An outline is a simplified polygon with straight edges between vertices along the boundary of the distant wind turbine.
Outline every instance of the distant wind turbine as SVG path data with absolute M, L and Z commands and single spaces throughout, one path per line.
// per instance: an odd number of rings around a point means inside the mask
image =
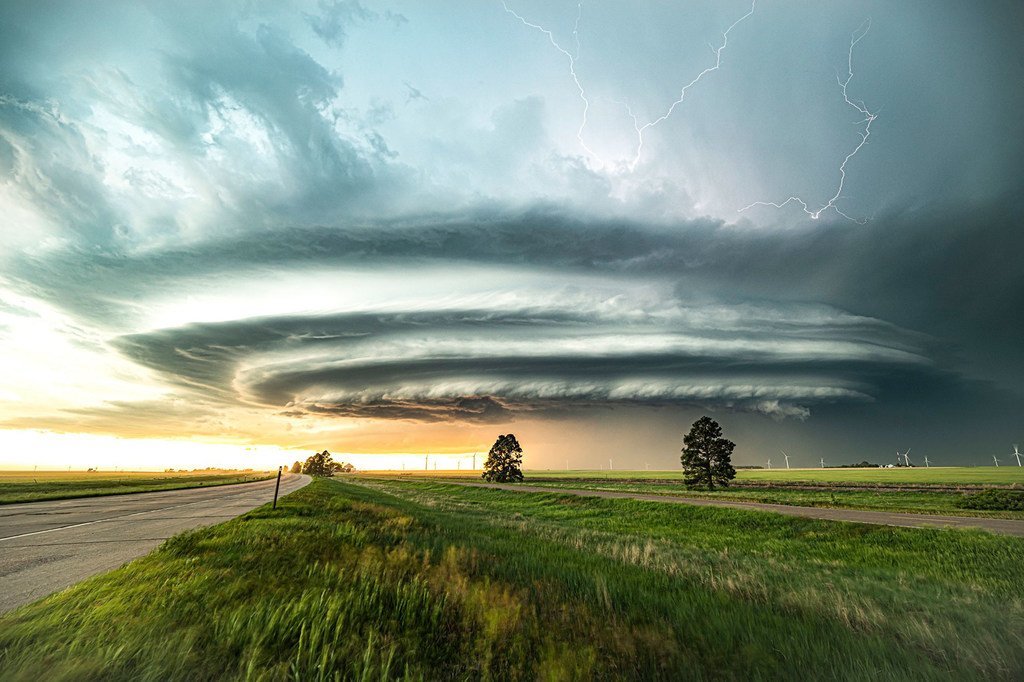
M 1000 459 L 999 461 L 995 455 L 993 455 L 993 459 L 996 467 L 1000 466 L 999 465 Z
M 823 458 L 822 457 L 820 461 L 821 465 L 821 468 L 825 468 L 825 463 Z
M 779 450 L 783 455 L 785 459 L 787 469 L 790 469 L 789 458 L 788 454 L 783 451 Z
M 909 447 L 908 450 L 902 454 L 897 451 L 897 461 L 902 456 L 905 466 L 909 467 L 911 466 L 908 455 L 911 449 Z
M 926 468 L 930 468 L 930 464 L 929 460 L 927 456 L 924 457 L 924 463 L 925 461 Z
M 1018 467 L 1021 467 L 1021 455 L 1018 448 L 1017 444 L 1013 445 L 1014 451 L 1014 455 L 1016 458 L 1018 463 Z
M 610 472 L 613 468 L 613 463 L 611 458 L 609 458 L 609 470 Z
M 771 461 L 770 457 L 767 461 L 767 467 L 770 471 L 771 467 Z

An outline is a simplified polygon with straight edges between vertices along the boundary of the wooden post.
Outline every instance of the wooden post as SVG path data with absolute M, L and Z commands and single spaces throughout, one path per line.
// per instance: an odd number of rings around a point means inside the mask
M 282 472 L 282 466 L 279 466 L 278 471 L 275 489 L 273 504 L 273 509 L 277 510 L 276 509 L 277 502 L 280 483 Z

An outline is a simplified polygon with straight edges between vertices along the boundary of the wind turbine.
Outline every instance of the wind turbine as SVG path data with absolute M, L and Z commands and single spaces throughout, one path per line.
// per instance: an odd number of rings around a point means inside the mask
M 609 470 L 610 472 L 613 468 L 613 463 L 611 458 L 609 458 Z
M 930 463 L 927 456 L 924 457 L 924 463 L 925 461 L 926 468 L 930 468 Z
M 770 457 L 767 461 L 767 467 L 770 471 L 771 467 L 771 461 Z
M 782 453 L 785 458 L 786 464 L 786 468 L 790 470 L 789 458 L 788 454 L 787 454 L 783 451 L 780 450 L 781 454 Z
M 999 465 L 999 461 L 995 455 L 993 455 L 993 459 L 996 467 L 1000 466 Z
M 1015 444 L 1013 447 L 1014 449 L 1014 455 L 1016 458 L 1018 463 L 1018 467 L 1021 467 L 1021 455 L 1018 448 L 1018 445 Z
M 821 463 L 821 468 L 825 468 L 825 465 L 824 460 L 822 457 L 820 461 Z
M 905 466 L 910 467 L 911 465 L 909 461 L 909 457 L 908 456 L 911 449 L 909 447 L 908 450 L 902 454 L 897 451 L 897 456 L 898 462 L 901 455 L 904 460 Z

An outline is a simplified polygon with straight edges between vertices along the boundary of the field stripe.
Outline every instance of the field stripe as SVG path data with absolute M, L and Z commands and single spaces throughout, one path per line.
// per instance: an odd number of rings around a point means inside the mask
M 803 506 L 693 498 L 680 495 L 666 495 L 578 489 L 555 488 L 517 484 L 476 483 L 434 479 L 418 479 L 440 484 L 490 488 L 509 491 L 576 495 L 574 496 L 620 499 L 633 499 L 643 501 L 723 507 L 752 511 L 760 511 L 829 521 L 848 522 L 915 528 L 947 528 L 978 529 L 1009 536 L 1024 537 L 1024 520 L 961 516 L 936 515 Z

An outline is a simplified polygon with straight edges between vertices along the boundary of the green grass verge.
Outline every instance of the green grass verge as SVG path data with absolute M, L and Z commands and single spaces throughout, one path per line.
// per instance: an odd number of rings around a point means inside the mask
M 1019 679 L 1024 672 L 1024 541 L 976 532 L 901 529 L 832 523 L 726 509 L 461 488 L 452 485 L 390 481 L 358 484 L 322 480 L 284 498 L 276 513 L 265 506 L 231 522 L 179 535 L 145 558 L 0 618 L 0 680 L 174 679 L 581 679 L 596 678 L 741 679 Z
M 235 472 L 209 473 L 150 473 L 138 472 L 112 473 L 56 472 L 0 472 L 0 504 L 5 504 L 85 497 L 206 487 L 264 480 L 277 475 L 263 472 Z

